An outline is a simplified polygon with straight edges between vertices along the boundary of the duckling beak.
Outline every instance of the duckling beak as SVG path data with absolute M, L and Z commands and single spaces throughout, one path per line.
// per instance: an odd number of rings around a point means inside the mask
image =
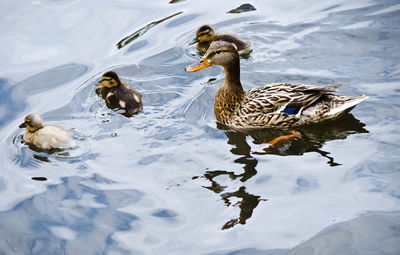
M 102 83 L 102 81 L 100 81 L 95 85 L 98 86 L 103 86 Z
M 24 122 L 18 126 L 20 127 L 18 128 L 25 128 L 26 127 L 26 123 Z
M 195 72 L 202 69 L 207 67 L 212 65 L 211 64 L 207 59 L 208 58 L 205 58 L 199 63 L 200 64 L 194 67 L 188 67 L 186 68 L 186 72 Z
M 198 39 L 197 37 L 193 39 L 189 44 L 190 45 L 192 45 L 200 41 Z

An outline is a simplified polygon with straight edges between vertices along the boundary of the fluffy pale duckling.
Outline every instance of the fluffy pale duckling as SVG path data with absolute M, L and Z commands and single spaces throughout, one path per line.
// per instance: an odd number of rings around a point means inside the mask
M 120 78 L 118 74 L 112 71 L 110 71 L 103 74 L 101 81 L 96 85 L 101 87 L 101 94 L 106 103 L 109 108 L 114 109 L 118 108 L 125 110 L 125 115 L 131 116 L 143 110 L 142 100 L 142 96 L 139 92 L 125 84 Z
M 332 94 L 341 84 L 322 87 L 310 85 L 283 83 L 270 84 L 265 86 L 251 89 L 247 92 L 243 90 L 240 79 L 240 62 L 238 53 L 236 49 L 232 44 L 222 41 L 217 41 L 212 43 L 210 47 L 205 54 L 203 59 L 198 66 L 186 68 L 186 71 L 193 72 L 212 65 L 220 65 L 224 67 L 225 71 L 225 78 L 224 82 L 219 89 L 214 100 L 214 110 L 217 120 L 226 125 L 236 129 L 283 127 L 292 127 L 310 123 L 315 123 L 336 118 L 349 111 L 367 97 L 364 95 L 349 97 Z
M 244 55 L 248 54 L 252 51 L 251 48 L 251 44 L 243 40 L 236 35 L 228 34 L 216 34 L 213 28 L 209 25 L 203 25 L 197 30 L 196 35 L 196 40 L 197 42 L 196 47 L 201 53 L 205 53 L 209 47 L 212 42 L 217 41 L 225 41 L 233 44 L 235 48 L 236 48 L 240 55 Z
M 24 122 L 18 126 L 21 128 L 26 128 L 26 129 L 23 135 L 23 140 L 27 143 L 32 144 L 38 148 L 45 150 L 58 149 L 63 149 L 75 147 L 77 145 L 75 140 L 72 138 L 68 132 L 62 128 L 55 126 L 48 125 L 44 125 L 42 118 L 38 115 L 33 113 L 26 116 Z

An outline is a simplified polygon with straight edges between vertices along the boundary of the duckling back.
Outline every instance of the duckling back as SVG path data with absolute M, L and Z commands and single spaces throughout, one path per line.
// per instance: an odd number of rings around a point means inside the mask
M 24 133 L 23 138 L 25 142 L 30 143 L 39 148 L 47 150 L 54 149 L 63 149 L 75 147 L 77 144 L 75 140 L 71 137 L 68 131 L 56 126 L 45 126 L 35 132 L 31 132 L 26 129 Z
M 197 50 L 198 50 L 202 53 L 206 52 L 210 46 L 212 42 L 219 41 L 223 41 L 231 43 L 236 49 L 240 55 L 248 55 L 251 51 L 251 44 L 245 41 L 239 37 L 235 35 L 222 33 L 223 34 L 216 34 L 213 28 L 209 25 L 203 25 L 198 29 L 196 33 L 196 37 L 198 41 L 196 45 Z
M 102 87 L 101 90 L 101 94 L 103 98 L 106 102 L 108 107 L 112 109 L 117 109 L 117 108 L 125 110 L 125 114 L 129 116 L 138 113 L 143 110 L 142 96 L 139 92 L 132 88 L 122 83 L 119 87 L 110 88 Z
M 234 45 L 240 55 L 243 55 L 248 54 L 252 51 L 251 47 L 251 43 L 245 41 L 238 37 L 234 35 L 228 34 L 217 34 L 214 39 L 213 41 L 225 41 L 230 43 Z

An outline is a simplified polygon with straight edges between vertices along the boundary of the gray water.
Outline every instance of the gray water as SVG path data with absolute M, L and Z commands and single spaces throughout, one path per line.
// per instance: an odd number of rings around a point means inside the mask
M 227 13 L 245 2 L 204 0 L 200 1 L 73 1 L 32 0 L 28 1 L 2 1 L 0 7 L 0 254 L 334 254 L 400 254 L 400 134 L 400 3 L 396 1 L 329 0 L 325 1 L 250 1 L 256 10 L 239 13 Z M 265 143 L 286 132 L 274 129 L 240 134 L 216 123 L 212 106 L 214 96 L 225 75 L 221 67 L 211 67 L 192 74 L 183 70 L 202 59 L 191 43 L 198 26 L 211 23 L 218 32 L 236 33 L 254 45 L 249 58 L 241 60 L 242 84 L 247 89 L 273 82 L 290 82 L 322 85 L 344 83 L 339 93 L 350 96 L 364 94 L 370 97 L 341 119 L 333 122 L 299 128 L 301 136 L 270 147 Z M 53 153 L 38 151 L 23 143 L 20 125 L 27 113 L 39 113 L 46 123 L 61 126 L 70 131 L 79 144 L 79 148 Z M 143 94 L 144 112 L 129 118 L 107 108 L 94 87 L 104 71 L 116 70 L 126 82 Z

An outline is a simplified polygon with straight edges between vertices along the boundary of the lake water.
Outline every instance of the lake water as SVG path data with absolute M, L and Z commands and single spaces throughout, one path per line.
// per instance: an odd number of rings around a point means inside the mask
M 239 13 L 227 13 L 246 2 L 205 0 L 201 1 L 97 1 L 3 0 L 0 6 L 0 210 L 0 254 L 202 254 L 206 255 L 251 254 L 400 254 L 400 5 L 399 1 L 331 0 L 248 1 L 256 10 Z M 286 132 L 274 130 L 239 133 L 217 124 L 213 112 L 213 98 L 225 76 L 221 67 L 211 67 L 195 73 L 187 73 L 183 70 L 201 59 L 191 42 L 197 28 L 204 24 L 212 24 L 218 32 L 232 32 L 253 43 L 253 51 L 248 59 L 241 59 L 242 85 L 247 89 L 273 82 L 290 82 L 322 85 L 344 83 L 339 93 L 348 96 L 364 94 L 370 96 L 341 120 L 299 128 L 301 136 L 270 147 L 265 143 Z M 69 130 L 79 144 L 78 148 L 51 154 L 30 149 L 22 140 L 23 131 L 17 127 L 31 111 L 40 114 L 46 123 L 61 126 Z M 144 112 L 129 118 L 107 108 L 94 87 L 104 71 L 116 70 L 126 82 L 143 94 Z

